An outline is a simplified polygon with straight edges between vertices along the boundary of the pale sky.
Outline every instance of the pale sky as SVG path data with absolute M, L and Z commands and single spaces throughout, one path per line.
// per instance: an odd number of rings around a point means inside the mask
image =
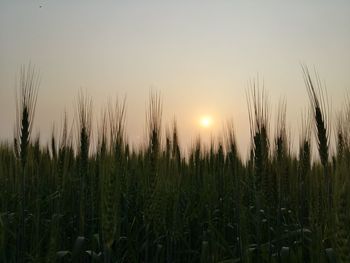
M 225 121 L 233 118 L 240 151 L 245 155 L 249 136 L 249 125 L 245 93 L 250 80 L 259 74 L 270 97 L 271 125 L 280 98 L 287 99 L 287 120 L 292 130 L 293 138 L 296 145 L 301 113 L 308 105 L 300 63 L 305 63 L 311 68 L 316 67 L 321 79 L 326 85 L 333 108 L 333 113 L 337 111 L 350 87 L 350 1 L 196 1 L 79 1 L 57 0 L 35 1 L 0 0 L 0 139 L 4 140 L 12 138 L 15 116 L 15 105 L 14 96 L 15 80 L 21 64 L 26 64 L 30 61 L 40 70 L 41 80 L 34 125 L 34 136 L 39 130 L 42 137 L 46 140 L 55 122 L 58 127 L 65 108 L 71 121 L 74 114 L 74 105 L 79 89 L 84 88 L 93 99 L 94 111 L 94 123 L 96 127 L 101 110 L 110 98 L 127 96 L 127 132 L 131 141 L 138 142 L 144 138 L 146 106 L 150 89 L 161 91 L 163 99 L 163 124 L 170 124 L 174 116 L 177 120 L 183 146 L 188 145 L 200 134 L 204 139 L 219 134 Z M 199 124 L 202 115 L 211 115 L 212 125 L 204 130 Z

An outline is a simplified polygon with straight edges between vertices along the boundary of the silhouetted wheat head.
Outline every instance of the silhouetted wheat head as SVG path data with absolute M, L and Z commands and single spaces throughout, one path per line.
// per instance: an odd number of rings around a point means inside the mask
M 15 145 L 19 148 L 15 151 L 19 153 L 20 160 L 23 168 L 26 163 L 27 157 L 27 152 L 30 136 L 32 130 L 35 111 L 38 92 L 38 90 L 40 83 L 40 77 L 33 65 L 29 64 L 28 66 L 22 66 L 20 71 L 18 92 L 16 91 L 16 128 Z
M 304 79 L 307 90 L 309 97 L 314 118 L 314 124 L 315 122 L 317 144 L 320 158 L 322 164 L 325 168 L 328 162 L 329 154 L 330 126 L 328 117 L 329 111 L 329 107 L 327 98 L 326 91 L 322 86 L 319 79 L 318 75 L 316 73 L 317 89 L 315 87 L 308 69 L 306 66 L 301 66 L 304 74 Z
M 252 146 L 253 150 L 253 154 L 256 185 L 258 191 L 262 190 L 262 189 L 267 182 L 267 173 L 269 154 L 269 124 L 268 120 L 269 114 L 268 115 L 269 109 L 268 104 L 267 95 L 264 88 L 259 89 L 259 79 L 255 82 L 250 82 L 250 88 L 247 94 L 247 101 L 249 117 L 251 138 Z
M 160 151 L 161 143 L 161 138 L 162 116 L 162 106 L 160 94 L 151 92 L 150 96 L 149 105 L 148 111 L 146 116 L 146 120 L 148 128 L 147 132 L 148 134 L 148 152 L 150 160 L 150 176 L 149 181 L 150 189 L 154 189 L 156 181 L 158 161 Z

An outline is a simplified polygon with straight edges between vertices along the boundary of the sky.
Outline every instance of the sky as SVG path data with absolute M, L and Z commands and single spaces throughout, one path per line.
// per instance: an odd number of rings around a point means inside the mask
M 300 63 L 316 69 L 327 89 L 333 115 L 339 110 L 350 87 L 350 1 L 329 1 L 233 1 L 124 1 L 54 0 L 38 1 L 0 0 L 0 140 L 12 140 L 15 121 L 15 99 L 16 77 L 22 64 L 27 65 L 30 61 L 40 72 L 41 80 L 34 123 L 33 134 L 39 133 L 44 142 L 50 136 L 53 125 L 60 126 L 63 112 L 67 110 L 70 121 L 74 116 L 78 90 L 85 90 L 93 100 L 93 120 L 96 127 L 102 110 L 110 99 L 126 97 L 127 111 L 127 132 L 129 140 L 136 144 L 145 138 L 145 118 L 150 90 L 161 92 L 163 107 L 163 128 L 169 126 L 175 117 L 177 121 L 181 141 L 184 148 L 189 147 L 199 134 L 206 142 L 210 138 L 219 136 L 227 119 L 233 121 L 240 150 L 245 155 L 249 142 L 249 126 L 246 94 L 250 81 L 259 78 L 262 86 L 266 89 L 270 103 L 271 126 L 274 124 L 278 102 L 282 99 L 287 100 L 287 121 L 295 144 L 298 140 L 297 133 L 300 128 L 300 117 L 309 105 Z M 212 124 L 206 128 L 200 125 L 202 116 L 210 116 Z

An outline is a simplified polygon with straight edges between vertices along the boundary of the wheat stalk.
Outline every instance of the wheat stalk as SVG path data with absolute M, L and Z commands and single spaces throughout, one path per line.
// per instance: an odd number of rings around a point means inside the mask
M 28 150 L 33 123 L 40 79 L 39 74 L 36 72 L 35 67 L 30 64 L 27 66 L 22 66 L 20 71 L 19 82 L 19 97 L 18 97 L 16 88 L 16 131 L 15 147 L 19 147 L 15 151 L 17 152 L 21 162 L 20 183 L 20 195 L 19 193 L 20 201 L 20 223 L 18 241 L 18 262 L 23 262 L 24 258 L 26 246 L 25 239 L 25 220 L 26 198 L 26 183 L 25 168 L 27 161 Z

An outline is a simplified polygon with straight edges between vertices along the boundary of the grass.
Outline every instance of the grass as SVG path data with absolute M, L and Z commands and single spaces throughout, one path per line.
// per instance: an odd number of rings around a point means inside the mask
M 278 105 L 274 137 L 270 139 L 270 113 L 267 93 L 259 85 L 259 81 L 252 82 L 247 94 L 248 110 L 251 129 L 251 151 L 248 160 L 243 161 L 237 149 L 233 122 L 229 122 L 222 137 L 206 146 L 198 139 L 188 153 L 181 151 L 176 120 L 163 138 L 161 94 L 151 93 L 147 115 L 147 138 L 144 144 L 137 147 L 130 146 L 125 133 L 125 99 L 111 103 L 101 115 L 95 147 L 92 143 L 92 101 L 84 92 L 78 94 L 75 128 L 71 130 L 67 113 L 63 118 L 60 132 L 52 132 L 49 146 L 42 146 L 39 136 L 31 140 L 31 128 L 33 123 L 38 84 L 38 73 L 30 67 L 21 69 L 15 139 L 13 143 L 0 143 L 0 262 L 238 262 L 348 262 L 350 253 L 349 201 L 350 185 L 348 174 L 350 167 L 349 114 L 350 104 L 348 100 L 336 124 L 337 147 L 334 155 L 330 155 L 330 124 L 326 93 L 314 86 L 320 87 L 316 76 L 316 83 L 305 66 L 303 70 L 307 93 L 310 99 L 310 116 L 306 115 L 301 128 L 298 151 L 294 153 L 287 127 L 285 100 Z M 312 133 L 316 141 L 318 156 L 312 161 Z M 77 133 L 75 142 L 74 129 Z

